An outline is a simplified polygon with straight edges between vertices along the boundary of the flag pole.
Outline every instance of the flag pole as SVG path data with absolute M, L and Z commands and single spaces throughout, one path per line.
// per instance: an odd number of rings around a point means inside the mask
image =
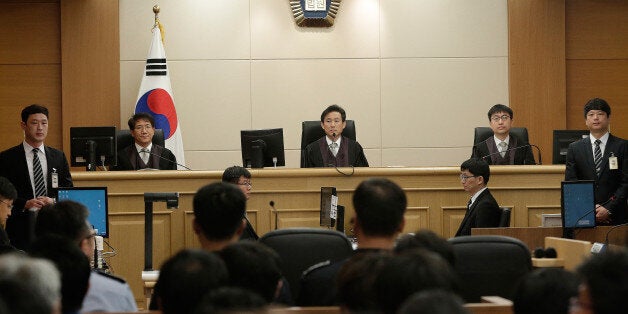
M 158 5 L 154 5 L 152 9 L 155 15 L 155 19 L 154 17 L 155 22 L 153 26 L 153 30 L 156 26 L 157 27 L 160 29 L 162 44 L 165 44 L 165 32 L 163 26 L 160 22 L 159 20 L 160 6 Z

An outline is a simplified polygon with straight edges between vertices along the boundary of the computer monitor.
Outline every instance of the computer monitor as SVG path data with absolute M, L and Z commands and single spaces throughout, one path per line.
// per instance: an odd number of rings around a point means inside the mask
M 561 212 L 563 228 L 590 228 L 595 227 L 595 186 L 594 181 L 586 180 L 581 181 L 563 181 L 561 184 Z
M 553 164 L 565 164 L 568 147 L 570 144 L 583 138 L 590 134 L 590 130 L 553 130 Z
M 108 219 L 108 200 L 107 187 L 59 187 L 57 197 L 58 201 L 69 200 L 78 202 L 86 206 L 89 211 L 88 222 L 97 230 L 97 234 L 106 238 L 109 238 Z
M 70 127 L 71 161 L 71 166 L 85 166 L 88 171 L 95 171 L 97 166 L 111 166 L 116 164 L 116 154 L 117 150 L 116 137 L 116 126 L 109 126 L 105 127 Z
M 250 130 L 241 130 L 241 146 L 243 166 L 249 168 L 259 168 L 268 167 L 285 166 L 285 159 L 283 135 L 283 128 L 276 128 L 274 129 Z

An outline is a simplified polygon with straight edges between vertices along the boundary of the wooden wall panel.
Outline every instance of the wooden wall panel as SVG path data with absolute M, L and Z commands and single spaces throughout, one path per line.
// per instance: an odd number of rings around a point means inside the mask
M 552 145 L 552 130 L 557 129 L 564 129 L 566 124 L 565 115 L 566 102 L 565 63 L 565 0 L 509 0 L 508 5 L 509 27 L 509 71 L 510 105 L 515 113 L 514 125 L 527 127 L 530 135 L 530 142 L 539 146 L 545 157 L 546 162 L 551 159 Z

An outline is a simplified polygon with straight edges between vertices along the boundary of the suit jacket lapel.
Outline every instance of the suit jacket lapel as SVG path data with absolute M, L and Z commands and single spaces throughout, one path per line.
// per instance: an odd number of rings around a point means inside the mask
M 152 160 L 152 167 L 156 169 L 160 169 L 160 157 L 163 151 L 163 149 L 162 147 L 157 145 L 153 145 L 151 151 L 152 149 L 150 157 Z

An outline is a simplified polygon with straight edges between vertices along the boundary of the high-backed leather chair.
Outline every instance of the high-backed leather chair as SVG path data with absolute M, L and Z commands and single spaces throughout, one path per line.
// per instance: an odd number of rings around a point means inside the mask
M 290 228 L 275 230 L 267 233 L 259 239 L 260 242 L 275 250 L 282 259 L 282 272 L 290 285 L 293 300 L 297 300 L 300 288 L 300 280 L 303 272 L 311 266 L 317 263 L 328 260 L 332 262 L 338 261 L 347 258 L 352 254 L 353 250 L 352 246 L 348 238 L 344 234 L 334 230 L 311 228 Z
M 116 132 L 117 150 L 121 150 L 134 143 L 134 139 L 131 135 L 130 130 L 126 129 L 121 130 L 117 130 Z M 155 129 L 155 133 L 152 139 L 152 143 L 160 146 L 165 147 L 165 143 L 164 134 L 162 129 Z
M 530 249 L 521 241 L 512 237 L 487 235 L 488 236 L 465 236 L 452 238 L 447 240 L 452 244 L 456 258 L 456 271 L 459 276 L 461 288 L 461 296 L 468 302 L 479 302 L 482 296 L 500 296 L 511 300 L 518 281 L 532 270 Z
M 325 135 L 324 131 L 319 120 L 314 121 L 303 121 L 302 124 L 301 149 L 302 153 L 306 146 L 315 141 L 319 139 Z M 346 126 L 342 133 L 342 135 L 353 140 L 356 140 L 356 135 L 355 124 L 354 120 L 346 120 Z M 305 167 L 302 163 L 300 167 Z
M 494 134 L 490 127 L 476 127 L 474 131 L 474 145 L 484 141 Z M 512 127 L 509 132 L 515 135 L 525 143 L 529 143 L 529 140 L 527 128 L 523 127 Z
M 510 227 L 511 213 L 511 209 L 507 207 L 500 207 L 501 211 L 502 211 L 501 214 L 500 218 L 499 227 Z

